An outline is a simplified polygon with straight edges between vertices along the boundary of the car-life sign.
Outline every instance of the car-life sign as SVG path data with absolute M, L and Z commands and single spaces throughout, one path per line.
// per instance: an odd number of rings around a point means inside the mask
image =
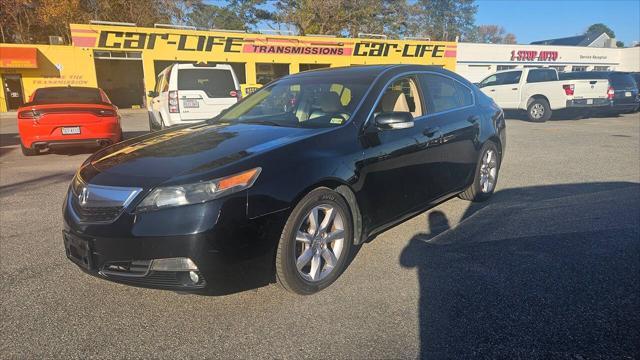
M 154 58 L 174 59 L 175 57 L 194 56 L 206 57 L 213 55 L 254 57 L 258 55 L 276 62 L 296 62 L 290 57 L 299 57 L 301 62 L 312 60 L 317 57 L 328 63 L 345 62 L 339 58 L 348 58 L 347 62 L 354 64 L 373 63 L 385 59 L 384 63 L 409 63 L 438 65 L 454 70 L 457 52 L 457 42 L 421 40 L 392 40 L 340 38 L 328 36 L 324 37 L 292 36 L 239 33 L 232 33 L 214 30 L 208 31 L 134 27 L 128 28 L 99 25 L 70 24 L 73 46 L 110 50 L 131 50 L 155 53 Z M 212 62 L 216 59 L 205 59 Z

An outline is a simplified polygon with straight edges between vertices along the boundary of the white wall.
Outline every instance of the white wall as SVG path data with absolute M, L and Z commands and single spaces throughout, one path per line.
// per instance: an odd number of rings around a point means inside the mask
M 620 49 L 621 53 L 621 64 L 618 70 L 634 72 L 640 72 L 640 47 L 634 47 L 628 48 Z
M 564 46 L 513 44 L 492 44 L 458 43 L 456 72 L 473 82 L 477 82 L 494 72 L 498 70 L 498 66 L 515 66 L 520 68 L 527 66 L 564 66 L 564 71 L 571 71 L 574 66 L 582 66 L 589 70 L 594 70 L 594 66 L 607 67 L 611 70 L 638 71 L 638 63 L 640 59 L 640 48 L 621 49 L 613 48 L 603 48 Z M 549 55 L 540 59 L 540 53 Z M 519 52 L 523 51 L 529 53 L 519 53 L 524 56 L 518 57 Z M 531 57 L 534 53 L 537 56 Z

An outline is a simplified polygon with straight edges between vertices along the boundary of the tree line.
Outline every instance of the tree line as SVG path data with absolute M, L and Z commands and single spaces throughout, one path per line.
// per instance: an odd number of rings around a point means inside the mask
M 477 11 L 475 0 L 244 0 L 115 0 L 0 0 L 0 40 L 4 42 L 25 43 L 47 43 L 49 36 L 62 36 L 70 44 L 69 23 L 87 23 L 94 20 L 135 23 L 139 26 L 152 26 L 157 23 L 192 26 L 204 29 L 220 29 L 254 31 L 265 28 L 280 31 L 287 30 L 299 35 L 317 34 L 354 37 L 361 33 L 384 34 L 391 38 L 414 37 L 428 37 L 434 40 L 452 40 L 500 43 L 516 43 L 516 38 L 499 25 L 475 25 L 475 15 Z

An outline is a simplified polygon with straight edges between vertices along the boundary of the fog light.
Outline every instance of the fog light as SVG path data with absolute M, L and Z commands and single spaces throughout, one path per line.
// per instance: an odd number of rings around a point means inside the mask
M 150 270 L 157 271 L 197 271 L 198 268 L 193 261 L 189 258 L 184 258 L 172 258 L 158 259 L 154 259 L 151 265 Z M 198 275 L 194 273 L 194 275 Z
M 190 271 L 189 274 L 190 280 L 195 284 L 197 284 L 199 280 L 199 278 L 198 274 L 193 271 Z

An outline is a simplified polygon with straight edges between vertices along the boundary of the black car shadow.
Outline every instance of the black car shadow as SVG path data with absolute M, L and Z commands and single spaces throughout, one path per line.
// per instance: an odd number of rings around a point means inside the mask
M 417 268 L 420 292 L 419 311 L 421 358 L 633 358 L 640 354 L 640 282 L 640 185 L 636 183 L 608 182 L 542 186 L 502 190 L 486 203 L 472 203 L 457 226 L 451 229 L 445 213 L 434 209 L 428 216 L 428 231 L 414 236 L 400 255 L 401 266 Z

